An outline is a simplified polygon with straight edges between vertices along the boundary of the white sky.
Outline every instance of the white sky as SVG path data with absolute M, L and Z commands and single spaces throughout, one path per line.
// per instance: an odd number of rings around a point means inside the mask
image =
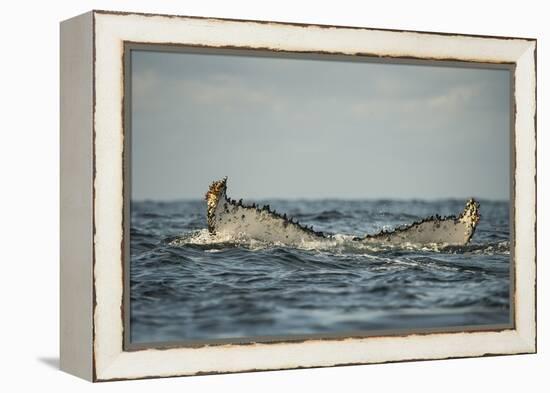
M 510 74 L 505 70 L 257 57 L 132 51 L 132 200 L 152 199 L 156 200 L 202 198 L 210 182 L 227 175 L 229 179 L 229 193 L 236 198 L 418 198 L 425 199 L 474 197 L 507 200 L 509 193 L 509 120 Z

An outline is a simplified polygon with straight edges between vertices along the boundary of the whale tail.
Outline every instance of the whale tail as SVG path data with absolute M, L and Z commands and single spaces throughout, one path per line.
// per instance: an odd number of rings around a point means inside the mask
M 298 244 L 304 241 L 318 240 L 324 238 L 331 238 L 331 235 L 316 231 L 311 227 L 304 226 L 285 215 L 278 214 L 267 206 L 261 208 L 255 204 L 249 205 L 244 205 L 241 200 L 237 201 L 227 197 L 227 177 L 212 183 L 205 196 L 207 207 L 207 220 L 209 232 L 213 234 L 219 231 L 227 232 L 247 236 L 254 239 L 289 244 Z M 419 245 L 434 244 L 441 244 L 457 246 L 465 245 L 471 240 L 480 218 L 479 209 L 479 202 L 469 198 L 462 213 L 458 216 L 450 216 L 442 217 L 438 215 L 426 218 L 408 225 L 397 228 L 391 231 L 384 231 L 374 234 L 368 234 L 363 237 L 354 238 L 355 242 L 374 243 L 392 245 L 415 244 Z

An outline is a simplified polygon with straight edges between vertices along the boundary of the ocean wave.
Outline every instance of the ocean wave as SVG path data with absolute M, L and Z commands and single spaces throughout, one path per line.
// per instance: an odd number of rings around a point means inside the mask
M 203 202 L 152 203 L 133 203 L 130 235 L 131 337 L 134 342 L 150 342 L 297 334 L 311 334 L 392 329 L 408 329 L 508 323 L 510 316 L 510 283 L 511 265 L 507 205 L 482 201 L 482 219 L 470 244 L 463 247 L 435 245 L 421 247 L 404 243 L 397 247 L 358 243 L 352 236 L 396 227 L 437 212 L 442 215 L 456 213 L 464 202 L 336 201 L 283 201 L 264 201 L 317 230 L 340 234 L 330 238 L 294 245 L 262 242 L 231 233 L 210 234 L 207 229 Z

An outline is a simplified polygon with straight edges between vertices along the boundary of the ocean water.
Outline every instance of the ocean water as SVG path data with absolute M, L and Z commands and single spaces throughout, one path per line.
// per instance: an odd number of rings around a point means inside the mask
M 130 254 L 130 339 L 132 343 L 154 343 L 215 339 L 359 332 L 504 324 L 510 322 L 509 202 L 480 201 L 481 219 L 470 244 L 464 247 L 379 247 L 359 245 L 350 238 L 388 229 L 436 214 L 447 215 L 460 213 L 464 206 L 464 200 L 422 201 L 364 200 L 266 200 L 261 202 L 318 230 L 339 235 L 330 241 L 309 243 L 297 248 L 251 241 L 236 240 L 228 235 L 211 236 L 206 229 L 205 201 L 151 202 L 131 202 Z

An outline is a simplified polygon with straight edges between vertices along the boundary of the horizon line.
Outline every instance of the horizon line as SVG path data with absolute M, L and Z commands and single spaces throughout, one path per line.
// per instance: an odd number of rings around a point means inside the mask
M 467 197 L 444 197 L 424 198 L 413 197 L 409 198 L 403 197 L 396 198 L 388 197 L 332 197 L 292 197 L 288 198 L 280 197 L 268 197 L 242 198 L 243 202 L 266 201 L 371 201 L 376 202 L 385 201 L 408 202 L 428 202 L 451 201 L 466 201 L 471 198 L 481 202 L 510 202 L 510 198 L 504 199 L 483 197 L 469 196 Z M 189 202 L 204 201 L 203 197 L 194 198 L 190 197 L 188 198 L 161 198 L 157 199 L 151 198 L 130 198 L 130 203 L 153 202 L 173 203 L 176 202 Z

